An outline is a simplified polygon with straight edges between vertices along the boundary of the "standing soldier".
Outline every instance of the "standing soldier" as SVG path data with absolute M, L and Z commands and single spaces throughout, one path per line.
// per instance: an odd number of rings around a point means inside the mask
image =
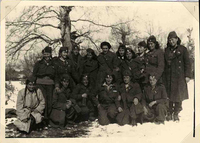
M 142 75 L 141 76 L 138 81 L 138 82 L 140 85 L 142 91 L 146 83 L 145 82 L 145 77 L 144 73 L 145 65 L 145 55 L 147 51 L 147 45 L 145 41 L 142 41 L 138 43 L 138 51 L 137 55 L 136 60 L 137 61 L 141 63 L 140 65 L 142 66 L 140 67 Z
M 159 44 L 156 40 L 155 35 L 154 37 L 153 35 L 149 37 L 147 41 L 147 47 L 149 51 L 145 54 L 145 71 L 144 69 L 145 78 L 146 82 L 148 82 L 148 78 L 149 74 L 155 73 L 156 71 L 156 75 L 155 75 L 157 80 L 159 81 L 157 82 L 162 82 L 161 78 L 164 70 L 164 56 L 163 52 L 160 48 Z
M 80 81 L 81 71 L 81 67 L 83 59 L 79 52 L 80 52 L 80 47 L 77 45 L 73 45 L 71 53 L 69 57 L 71 59 L 73 67 L 72 73 L 72 77 L 75 82 L 75 84 L 78 84 Z
M 46 47 L 42 50 L 43 56 L 42 60 L 38 61 L 35 65 L 33 71 L 33 76 L 35 76 L 37 78 L 36 83 L 38 87 L 42 92 L 45 99 L 45 105 L 44 118 L 44 122 L 47 126 L 48 122 L 49 116 L 51 112 L 52 106 L 52 102 L 53 94 L 54 84 L 55 74 L 56 72 L 55 67 L 52 61 L 52 57 L 51 52 L 52 54 L 52 48 L 50 47 Z
M 117 58 L 115 53 L 114 53 L 110 51 L 111 46 L 110 43 L 106 42 L 102 42 L 101 44 L 101 48 L 103 52 L 99 54 L 98 58 L 97 59 L 99 64 L 98 79 L 98 83 L 101 84 L 102 84 L 103 81 L 105 76 L 105 71 L 108 71 L 109 70 L 113 72 L 114 68 L 115 68 L 115 64 L 114 63 Z
M 59 50 L 59 57 L 57 57 L 53 59 L 55 67 L 56 67 L 56 74 L 55 87 L 58 92 L 60 88 L 59 86 L 60 84 L 59 85 L 62 76 L 66 74 L 70 75 L 71 79 L 70 77 L 70 84 L 69 84 L 71 91 L 74 87 L 74 82 L 72 78 L 72 68 L 73 70 L 72 61 L 69 59 L 68 54 L 68 47 L 61 47 Z
M 137 59 L 141 61 L 143 64 L 144 62 L 144 60 L 145 54 L 147 50 L 147 45 L 145 41 L 142 41 L 138 43 L 138 48 Z
M 90 48 L 89 48 L 85 51 L 87 51 L 87 53 L 85 57 L 84 58 L 83 64 L 81 66 L 81 74 L 84 75 L 82 74 L 87 74 L 89 77 L 89 81 L 91 82 L 90 84 L 95 88 L 97 76 L 98 68 L 98 64 L 97 57 L 94 51 L 95 50 L 93 50 Z
M 134 51 L 132 49 L 128 48 L 127 47 L 125 54 L 125 60 L 122 62 L 121 71 L 128 70 L 131 72 L 132 76 L 132 81 L 134 82 L 138 81 L 142 74 L 141 67 L 141 62 L 137 60 L 136 59 L 136 55 Z
M 179 121 L 178 113 L 182 110 L 182 101 L 186 99 L 188 99 L 188 94 L 187 83 L 189 82 L 191 75 L 191 68 L 189 56 L 187 49 L 183 46 L 179 44 L 181 44 L 181 40 L 180 39 L 177 35 L 175 31 L 173 31 L 169 33 L 168 38 L 167 48 L 165 50 L 165 65 L 166 63 L 165 70 L 165 79 L 164 77 L 165 85 L 167 90 L 168 96 L 170 100 L 169 105 L 169 111 L 168 115 L 167 120 L 172 120 L 172 114 L 173 116 L 173 120 L 175 121 Z
M 125 59 L 125 56 L 126 46 L 122 44 L 120 44 L 120 46 L 118 48 L 117 53 L 116 51 L 117 59 L 116 61 L 115 59 L 116 67 L 114 71 L 115 77 L 116 77 L 116 81 L 118 84 L 122 83 L 122 75 L 121 71 L 122 73 L 121 68 L 122 64 Z

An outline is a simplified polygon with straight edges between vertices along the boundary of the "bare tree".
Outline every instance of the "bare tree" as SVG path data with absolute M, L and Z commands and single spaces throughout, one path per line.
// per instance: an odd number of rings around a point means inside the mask
M 88 11 L 84 11 L 82 16 L 76 19 L 71 19 L 70 14 L 75 7 L 71 6 L 61 6 L 57 7 L 49 6 L 50 7 L 45 6 L 41 7 L 35 6 L 29 6 L 31 7 L 26 7 L 22 10 L 22 14 L 14 20 L 7 18 L 6 25 L 6 30 L 7 28 L 6 35 L 7 35 L 6 42 L 6 57 L 18 58 L 21 52 L 26 52 L 34 50 L 38 47 L 41 47 L 42 44 L 52 46 L 55 50 L 59 46 L 68 46 L 70 51 L 73 44 L 79 44 L 83 41 L 87 39 L 94 45 L 97 50 L 100 50 L 96 43 L 97 41 L 93 39 L 93 33 L 98 32 L 103 28 L 110 28 L 118 26 L 122 23 L 118 23 L 107 25 L 109 24 L 103 24 L 97 20 L 97 22 L 92 18 L 88 18 L 85 16 Z M 88 27 L 82 27 L 78 29 L 76 28 L 76 24 L 83 23 L 88 23 Z M 93 26 L 97 26 L 94 28 L 89 28 Z M 127 21 L 123 23 L 127 23 L 130 21 Z M 96 9 L 94 7 L 93 11 Z
M 194 78 L 194 67 L 195 55 L 194 57 L 195 45 L 193 37 L 192 39 L 192 34 L 193 28 L 188 28 L 187 31 L 188 36 L 187 34 L 187 36 L 188 40 L 186 46 L 188 50 L 191 64 L 192 68 L 192 78 Z

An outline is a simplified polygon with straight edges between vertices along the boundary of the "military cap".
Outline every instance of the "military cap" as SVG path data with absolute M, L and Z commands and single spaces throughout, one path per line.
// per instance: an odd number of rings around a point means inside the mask
M 65 74 L 61 76 L 61 81 L 66 81 L 70 80 L 70 76 L 67 74 Z
M 131 72 L 129 70 L 125 70 L 123 73 L 123 76 L 132 76 Z
M 75 49 L 79 51 L 80 49 L 81 48 L 77 45 L 73 45 L 72 48 L 72 50 L 76 50 Z
M 147 43 L 150 42 L 156 43 L 157 41 L 156 42 L 156 37 L 153 35 L 152 35 L 147 39 Z
M 86 50 L 86 52 L 91 53 L 95 52 L 94 51 L 93 49 L 89 48 Z
M 178 37 L 175 31 L 173 31 L 169 33 L 168 38 L 169 39 L 174 38 L 178 38 Z
M 139 46 L 146 48 L 147 46 L 146 42 L 144 41 L 142 41 L 138 43 L 138 47 Z
M 108 46 L 108 47 L 110 50 L 111 46 L 109 42 L 104 41 L 104 42 L 101 43 L 100 47 L 102 48 L 104 46 Z
M 46 47 L 42 50 L 42 53 L 46 52 L 47 53 L 52 53 L 52 48 L 48 46 Z
M 59 49 L 59 53 L 62 53 L 64 51 L 68 52 L 68 47 L 62 47 Z
M 31 81 L 34 85 L 36 82 L 36 77 L 32 75 L 28 77 L 26 81 L 26 85 L 30 83 Z

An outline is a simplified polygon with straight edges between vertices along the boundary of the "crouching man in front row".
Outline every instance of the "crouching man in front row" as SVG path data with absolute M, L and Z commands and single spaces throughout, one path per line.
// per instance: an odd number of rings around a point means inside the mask
M 120 106 L 118 106 L 118 110 L 119 114 L 117 116 L 117 123 L 120 125 L 130 124 L 133 126 L 137 125 L 136 119 L 141 119 L 143 112 L 143 107 L 141 103 L 142 93 L 139 84 L 135 82 L 131 82 L 131 79 L 132 75 L 130 71 L 127 70 L 123 72 L 123 77 L 124 83 L 121 84 L 119 89 L 121 97 L 121 101 L 122 101 Z
M 150 84 L 144 87 L 144 91 L 142 103 L 144 107 L 144 119 L 150 120 L 155 122 L 157 124 L 164 124 L 165 119 L 167 112 L 168 106 L 168 102 L 166 90 L 163 84 L 157 84 L 157 80 L 155 74 L 151 74 L 149 77 L 149 80 Z
M 41 122 L 43 118 L 42 114 L 44 110 L 45 106 L 45 100 L 42 93 L 40 89 L 36 89 L 35 80 L 37 80 L 33 77 L 29 77 L 26 81 L 26 85 L 25 89 L 20 90 L 18 94 L 16 108 L 17 118 L 18 118 L 14 123 L 15 126 L 21 131 L 25 131 L 26 133 L 30 133 L 35 126 L 37 124 Z

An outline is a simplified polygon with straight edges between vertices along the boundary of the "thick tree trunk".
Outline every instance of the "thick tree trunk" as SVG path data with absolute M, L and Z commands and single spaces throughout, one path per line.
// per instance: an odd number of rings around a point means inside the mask
M 71 27 L 71 22 L 69 14 L 72 8 L 73 7 L 65 6 L 60 6 L 60 17 L 61 15 L 60 19 L 61 17 L 60 21 L 61 35 L 62 41 L 62 45 L 69 48 L 69 53 L 72 49 L 71 38 L 70 39 Z

